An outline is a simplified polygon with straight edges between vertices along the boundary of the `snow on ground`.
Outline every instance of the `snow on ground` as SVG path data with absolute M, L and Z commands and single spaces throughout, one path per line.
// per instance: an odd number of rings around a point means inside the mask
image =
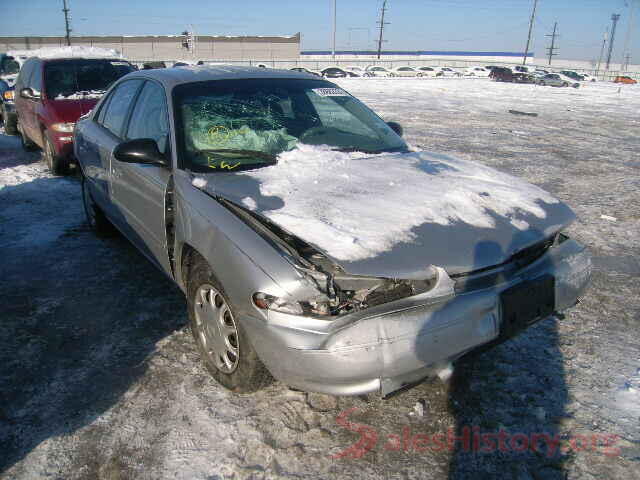
M 458 365 L 449 385 L 429 381 L 385 401 L 376 397 L 336 398 L 291 391 L 277 383 L 254 395 L 239 396 L 221 389 L 201 366 L 186 324 L 185 302 L 182 294 L 121 237 L 97 238 L 84 226 L 79 183 L 75 179 L 55 178 L 46 173 L 37 153 L 22 153 L 18 141 L 0 134 L 0 298 L 4 299 L 0 345 L 0 479 L 64 478 L 77 479 L 349 478 L 353 477 L 423 479 L 462 478 L 572 479 L 637 478 L 640 472 L 640 421 L 638 409 L 640 250 L 640 149 L 639 126 L 640 88 L 595 84 L 577 90 L 494 83 L 484 80 L 345 79 L 339 84 L 372 106 L 383 118 L 402 122 L 409 142 L 414 146 L 477 162 L 523 178 L 571 205 L 579 217 L 568 233 L 590 246 L 594 256 L 594 278 L 586 297 L 561 320 L 549 319 L 488 353 L 471 356 Z M 463 434 L 465 427 L 476 427 L 480 432 L 545 433 L 560 440 L 562 451 L 494 451 L 472 454 L 459 442 L 450 449 L 431 449 L 402 440 L 416 434 Z M 371 450 L 359 458 L 333 458 L 358 439 L 357 424 L 366 425 L 375 433 Z M 509 109 L 539 113 L 538 117 L 510 115 Z M 348 422 L 337 423 L 339 413 L 354 408 Z M 615 435 L 614 444 L 604 447 L 604 435 Z

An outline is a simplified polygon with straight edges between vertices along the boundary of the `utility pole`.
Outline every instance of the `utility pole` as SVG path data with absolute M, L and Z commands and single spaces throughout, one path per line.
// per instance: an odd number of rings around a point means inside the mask
M 556 34 L 557 24 L 557 22 L 554 23 L 553 33 L 550 35 L 546 35 L 544 36 L 551 37 L 551 46 L 547 49 L 548 51 L 548 65 L 551 65 L 552 57 L 557 55 L 558 54 L 553 52 L 558 49 L 555 46 L 555 40 L 559 35 Z
M 527 58 L 529 50 L 530 43 L 535 16 L 537 5 L 537 0 L 534 0 L 534 1 L 531 18 L 530 19 L 527 42 L 524 55 L 523 62 L 522 64 L 525 65 L 526 63 Z
M 601 66 L 601 65 L 604 53 L 604 50 L 606 46 L 608 37 L 608 27 L 605 31 L 603 41 L 599 58 L 596 69 L 596 78 L 598 74 Z
M 336 21 L 337 17 L 336 4 L 336 0 L 333 0 L 333 22 L 332 43 L 332 58 L 335 62 L 336 48 Z
M 613 50 L 615 36 L 617 23 L 620 17 L 620 14 L 612 14 L 612 26 L 611 35 L 609 43 L 609 46 L 606 63 L 605 70 L 609 70 L 611 58 Z
M 387 0 L 384 0 L 383 3 L 381 11 L 381 19 L 378 23 L 380 24 L 379 31 L 378 49 L 377 54 L 377 58 L 380 59 L 382 47 L 383 39 L 383 35 L 384 25 L 388 24 L 388 22 L 385 23 L 384 19 L 386 10 L 386 6 Z
M 629 46 L 631 35 L 633 28 L 634 18 L 635 4 L 635 0 L 630 0 L 629 7 L 630 11 L 629 16 L 629 20 L 626 34 L 625 38 L 625 42 L 623 52 L 623 59 L 626 59 L 629 55 Z M 628 60 L 626 64 L 628 66 Z
M 69 20 L 69 11 L 70 11 L 67 5 L 67 0 L 63 0 L 63 10 L 65 21 L 65 26 L 66 36 L 65 34 L 66 41 L 66 45 L 69 46 L 71 45 L 70 34 L 71 30 Z

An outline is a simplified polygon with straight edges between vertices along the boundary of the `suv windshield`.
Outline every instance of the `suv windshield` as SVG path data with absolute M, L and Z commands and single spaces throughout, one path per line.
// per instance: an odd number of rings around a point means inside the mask
M 291 150 L 299 143 L 311 145 L 328 145 L 336 150 L 374 153 L 406 151 L 407 145 L 387 124 L 357 99 L 331 83 L 321 80 L 268 78 L 264 79 L 222 80 L 180 85 L 173 90 L 178 148 L 183 167 L 196 171 L 233 171 L 257 168 L 275 163 L 278 154 Z
M 99 98 L 114 81 L 135 70 L 129 62 L 118 60 L 98 60 L 79 59 L 77 60 L 64 60 L 47 63 L 45 69 L 45 90 L 48 98 L 57 100 L 87 98 Z

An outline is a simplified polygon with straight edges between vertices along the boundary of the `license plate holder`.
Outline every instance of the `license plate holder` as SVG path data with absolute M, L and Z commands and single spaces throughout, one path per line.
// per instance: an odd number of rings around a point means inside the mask
M 502 314 L 501 337 L 511 337 L 532 324 L 553 314 L 555 307 L 555 278 L 549 274 L 516 285 L 506 290 L 501 294 Z

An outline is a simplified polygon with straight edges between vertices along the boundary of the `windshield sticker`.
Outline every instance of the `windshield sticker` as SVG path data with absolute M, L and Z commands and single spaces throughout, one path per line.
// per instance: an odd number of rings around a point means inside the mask
M 232 170 L 239 166 L 242 162 L 238 162 L 234 164 L 227 163 L 227 160 L 220 160 L 219 157 L 207 156 L 207 166 L 212 169 L 221 169 Z
M 339 88 L 317 88 L 312 90 L 314 92 L 319 96 L 323 97 L 342 96 L 349 96 L 349 94 L 343 90 Z

